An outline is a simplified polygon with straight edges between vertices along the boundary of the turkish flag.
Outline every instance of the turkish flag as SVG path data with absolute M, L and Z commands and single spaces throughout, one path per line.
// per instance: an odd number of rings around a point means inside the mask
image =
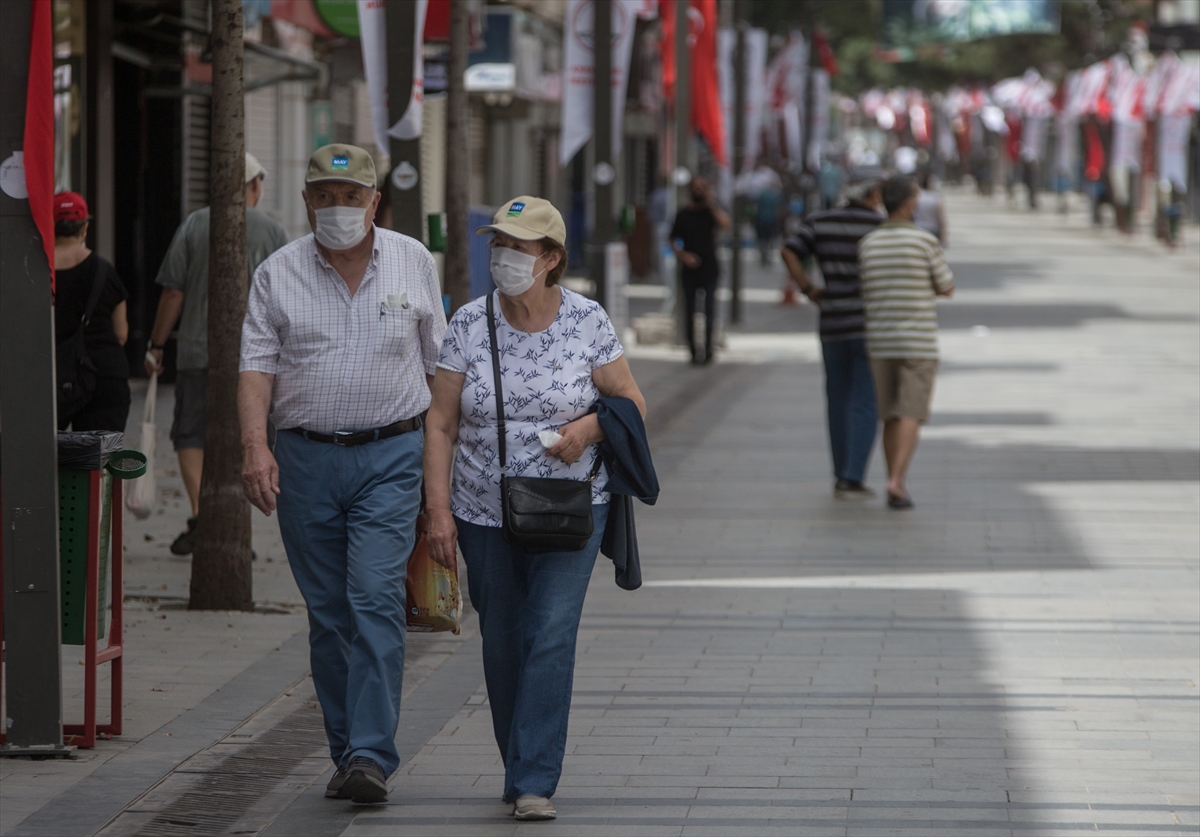
M 813 45 L 824 68 L 831 78 L 837 75 L 838 69 L 836 58 L 829 42 L 821 30 L 817 29 L 813 33 Z
M 673 103 L 674 99 L 675 75 L 675 23 L 674 0 L 659 0 L 659 15 L 662 35 L 661 48 L 662 62 L 661 67 L 664 98 L 669 103 Z
M 42 239 L 50 270 L 52 294 L 54 290 L 54 231 L 53 208 L 55 151 L 55 130 L 53 108 L 53 68 L 52 13 L 51 0 L 33 0 L 25 120 L 23 136 L 23 161 L 30 212 Z
M 717 0 L 692 0 L 692 6 L 700 11 L 704 23 L 696 34 L 691 53 L 692 85 L 692 123 L 696 130 L 705 140 L 720 165 L 726 165 L 724 116 L 719 93 L 717 52 L 716 47 L 718 21 Z
M 718 20 L 716 0 L 689 0 L 690 62 L 692 85 L 692 125 L 704 139 L 721 165 L 727 165 L 725 147 L 725 126 L 719 91 L 717 51 L 716 47 Z M 662 75 L 665 100 L 673 103 L 675 95 L 675 0 L 659 0 L 659 15 L 662 22 Z

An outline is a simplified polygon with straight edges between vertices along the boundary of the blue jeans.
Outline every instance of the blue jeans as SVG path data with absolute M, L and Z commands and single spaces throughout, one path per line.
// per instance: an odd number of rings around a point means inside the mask
M 501 528 L 480 526 L 456 518 L 458 541 L 467 566 L 469 597 L 480 618 L 485 676 L 495 736 L 506 770 L 503 798 L 510 802 L 524 795 L 553 796 L 560 778 L 567 737 L 577 636 L 585 595 L 602 539 L 608 512 L 607 504 L 593 505 L 594 535 L 583 549 L 572 552 L 530 552 L 504 542 Z
M 342 768 L 358 755 L 374 759 L 389 776 L 400 764 L 394 739 L 398 724 L 405 650 L 405 583 L 408 558 L 413 548 L 422 477 L 423 430 L 351 448 L 311 441 L 291 432 L 280 431 L 274 452 L 279 466 L 281 492 L 277 499 L 280 530 L 293 574 L 307 606 L 310 626 L 310 666 L 323 712 L 332 761 Z
M 835 478 L 856 482 L 863 482 L 874 443 L 877 421 L 876 396 L 864 337 L 847 339 L 823 341 L 822 348 L 826 377 L 828 423 Z

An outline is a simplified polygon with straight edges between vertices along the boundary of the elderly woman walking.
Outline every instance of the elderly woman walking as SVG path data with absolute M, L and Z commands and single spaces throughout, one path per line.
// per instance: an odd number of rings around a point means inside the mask
M 559 212 L 543 198 L 519 197 L 506 204 L 480 233 L 492 233 L 491 270 L 498 292 L 465 305 L 452 318 L 441 350 L 427 423 L 425 465 L 430 554 L 447 568 L 455 565 L 457 543 L 467 564 L 469 596 L 480 617 L 486 682 L 495 735 L 505 766 L 504 801 L 513 803 L 517 820 L 552 819 L 557 815 L 551 800 L 559 780 L 566 743 L 577 634 L 585 596 L 608 516 L 607 474 L 596 449 L 605 436 L 593 407 L 602 398 L 627 397 L 644 416 L 645 405 L 610 320 L 600 305 L 556 284 L 566 268 L 565 225 Z

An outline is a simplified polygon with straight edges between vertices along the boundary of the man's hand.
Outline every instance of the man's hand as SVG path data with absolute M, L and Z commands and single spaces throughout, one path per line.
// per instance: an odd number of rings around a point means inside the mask
M 146 353 L 144 360 L 144 367 L 147 375 L 161 374 L 163 370 L 163 359 L 164 349 L 149 348 Z
M 825 293 L 825 288 L 817 285 L 810 285 L 804 294 L 811 302 L 818 303 Z
M 427 527 L 426 536 L 430 556 L 437 564 L 454 571 L 457 567 L 457 557 L 456 544 L 457 532 L 453 517 L 448 509 L 427 509 L 424 516 Z
M 688 251 L 680 251 L 679 256 L 680 260 L 685 267 L 693 269 L 699 267 L 702 261 L 700 257 L 697 255 Z
M 587 446 L 603 440 L 604 436 L 595 413 L 592 413 L 562 427 L 557 431 L 563 438 L 547 451 L 547 455 L 556 457 L 568 465 L 578 460 L 583 454 Z
M 245 495 L 250 502 L 268 517 L 276 507 L 275 496 L 280 494 L 278 466 L 272 453 L 264 442 L 244 447 L 242 483 Z

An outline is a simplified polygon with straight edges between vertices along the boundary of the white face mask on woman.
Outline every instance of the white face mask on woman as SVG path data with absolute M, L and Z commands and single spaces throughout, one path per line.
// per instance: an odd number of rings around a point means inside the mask
M 334 206 L 314 210 L 316 222 L 314 232 L 317 241 L 328 249 L 337 251 L 350 249 L 362 241 L 366 235 L 365 219 L 367 207 Z
M 538 257 L 505 247 L 493 246 L 490 259 L 490 268 L 494 283 L 501 292 L 509 296 L 516 296 L 530 289 L 538 277 L 545 273 L 545 269 L 536 275 L 532 272 Z

